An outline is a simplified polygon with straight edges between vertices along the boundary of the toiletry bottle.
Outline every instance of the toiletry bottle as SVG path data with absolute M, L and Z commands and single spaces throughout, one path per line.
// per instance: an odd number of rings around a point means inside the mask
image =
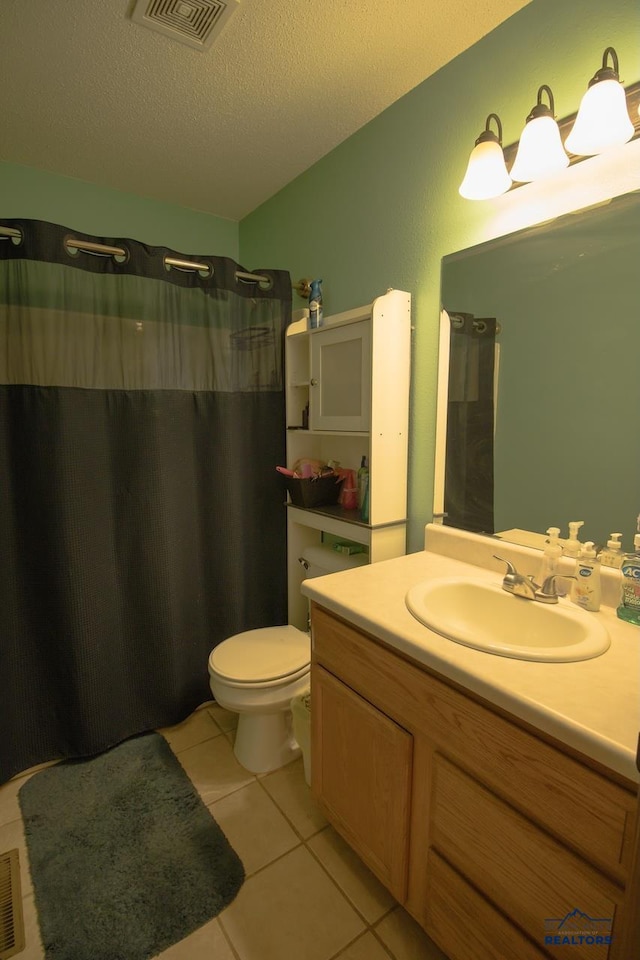
M 323 302 L 321 285 L 323 280 L 312 280 L 310 286 L 309 305 L 310 329 L 316 329 L 322 326 L 323 318 Z
M 563 545 L 564 551 L 564 555 L 570 557 L 578 557 L 581 551 L 581 544 L 578 538 L 578 531 L 583 525 L 585 521 L 574 521 L 569 523 L 569 538 L 565 540 Z
M 620 569 L 623 558 L 620 539 L 622 535 L 621 533 L 611 533 L 610 538 L 607 542 L 607 546 L 600 553 L 599 558 L 603 566 L 611 567 Z
M 590 611 L 598 611 L 600 607 L 601 594 L 600 575 L 600 563 L 596 556 L 596 551 L 593 542 L 588 541 L 583 546 L 576 563 L 575 575 L 577 579 L 572 583 L 571 594 L 571 600 L 584 609 Z
M 548 537 L 544 551 L 538 578 L 540 585 L 544 584 L 545 580 L 550 576 L 557 573 L 558 563 L 559 559 L 562 555 L 563 549 L 559 541 L 560 528 L 555 527 L 551 527 L 546 530 Z
M 369 476 L 368 470 L 363 479 L 363 497 L 360 509 L 360 519 L 367 524 L 369 520 Z
M 363 503 L 365 478 L 367 477 L 368 473 L 367 458 L 364 454 L 361 459 L 361 463 L 357 473 L 358 503 L 358 507 L 361 508 Z
M 622 596 L 620 604 L 617 609 L 617 616 L 621 619 L 640 626 L 640 517 L 639 515 L 636 534 L 634 538 L 634 552 L 624 554 L 621 567 L 622 577 Z

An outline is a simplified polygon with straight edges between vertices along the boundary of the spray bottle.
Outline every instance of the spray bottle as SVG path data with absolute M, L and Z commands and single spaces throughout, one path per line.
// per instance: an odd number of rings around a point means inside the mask
M 312 280 L 310 285 L 309 304 L 310 329 L 316 329 L 322 326 L 323 318 L 323 308 L 322 287 L 321 289 L 322 280 Z
M 621 568 L 623 580 L 622 585 L 622 596 L 620 604 L 617 609 L 617 616 L 621 619 L 640 626 L 640 514 L 637 519 L 637 531 L 634 537 L 634 551 L 624 554 Z

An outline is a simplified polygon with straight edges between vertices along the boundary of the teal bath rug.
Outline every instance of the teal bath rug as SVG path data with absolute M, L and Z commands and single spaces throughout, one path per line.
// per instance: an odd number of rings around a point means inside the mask
M 244 867 L 162 736 L 152 733 L 129 740 L 90 760 L 63 762 L 35 774 L 19 791 L 36 902 L 46 960 L 148 960 L 216 916 L 234 899 L 244 880 Z

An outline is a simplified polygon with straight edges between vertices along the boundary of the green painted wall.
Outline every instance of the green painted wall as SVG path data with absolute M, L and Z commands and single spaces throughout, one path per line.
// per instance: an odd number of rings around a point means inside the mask
M 74 230 L 103 237 L 129 237 L 150 245 L 165 246 L 182 253 L 220 255 L 239 260 L 238 222 L 178 206 L 160 202 L 78 180 L 15 164 L 0 163 L 0 215 L 4 218 L 19 218 L 38 219 L 64 225 Z
M 409 549 L 422 548 L 424 523 L 431 518 L 432 502 L 440 272 L 441 257 L 496 235 L 494 215 L 524 191 L 516 191 L 501 200 L 474 204 L 459 198 L 457 191 L 473 144 L 490 112 L 498 112 L 503 122 L 505 144 L 516 141 L 542 82 L 553 87 L 558 117 L 573 113 L 608 44 L 616 48 L 625 85 L 640 79 L 640 6 L 636 0 L 536 0 L 369 123 L 240 223 L 240 250 L 243 263 L 268 262 L 289 270 L 293 279 L 315 276 L 323 278 L 325 313 L 334 313 L 366 303 L 390 287 L 408 290 L 413 296 L 414 347 L 409 490 Z M 534 209 L 528 222 L 537 222 Z

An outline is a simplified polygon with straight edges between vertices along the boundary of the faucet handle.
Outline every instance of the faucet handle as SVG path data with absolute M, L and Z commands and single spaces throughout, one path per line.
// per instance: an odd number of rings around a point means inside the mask
M 507 570 L 503 578 L 502 587 L 504 590 L 516 596 L 528 599 L 534 599 L 535 593 L 538 587 L 532 576 L 520 574 L 512 563 L 508 560 L 497 555 L 493 555 L 495 559 L 499 560 L 507 565 Z
M 507 565 L 507 570 L 504 576 L 519 576 L 518 572 L 513 564 L 508 560 L 497 555 L 493 555 L 493 558 L 499 560 Z
M 577 580 L 577 576 L 566 574 L 553 574 L 545 578 L 541 587 L 536 591 L 535 598 L 537 601 L 545 603 L 558 603 L 558 595 L 556 587 L 556 580 L 561 579 L 568 579 Z

